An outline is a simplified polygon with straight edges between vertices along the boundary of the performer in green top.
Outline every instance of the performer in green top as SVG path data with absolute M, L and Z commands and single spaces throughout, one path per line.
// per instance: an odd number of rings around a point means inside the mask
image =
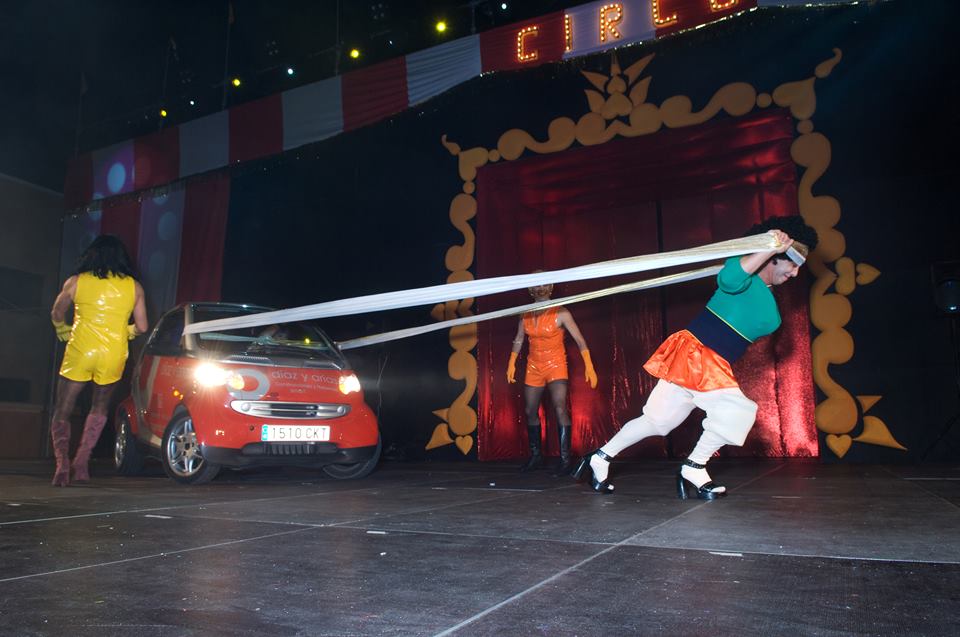
M 796 276 L 808 253 L 816 247 L 818 239 L 815 231 L 798 216 L 770 218 L 750 229 L 748 236 L 767 231 L 776 238 L 777 250 L 728 259 L 718 276 L 718 288 L 703 310 L 686 328 L 669 336 L 643 367 L 647 372 L 660 379 L 648 398 L 641 416 L 626 423 L 614 437 L 599 449 L 582 460 L 573 475 L 579 479 L 589 468 L 593 490 L 610 494 L 614 488 L 607 480 L 609 461 L 624 449 L 652 435 L 666 435 L 681 423 L 696 406 L 706 411 L 701 438 L 677 473 L 678 496 L 686 500 L 688 484 L 695 488 L 698 498 L 711 500 L 726 493 L 726 488 L 712 482 L 705 465 L 715 452 L 725 444 L 742 445 L 755 420 L 757 405 L 742 393 L 730 367 L 756 339 L 774 332 L 781 322 L 775 299 L 770 289 Z

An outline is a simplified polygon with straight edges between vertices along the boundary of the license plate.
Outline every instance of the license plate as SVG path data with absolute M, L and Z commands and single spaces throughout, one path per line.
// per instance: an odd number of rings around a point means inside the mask
M 262 425 L 261 432 L 261 440 L 269 442 L 304 442 L 329 441 L 330 437 L 330 426 L 318 426 L 276 425 Z

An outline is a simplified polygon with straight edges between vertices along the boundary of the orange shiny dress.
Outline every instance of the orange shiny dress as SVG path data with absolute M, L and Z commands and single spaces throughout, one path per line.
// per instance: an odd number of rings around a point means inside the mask
M 565 330 L 558 324 L 557 315 L 560 308 L 554 307 L 536 313 L 530 312 L 523 315 L 524 331 L 529 340 L 526 372 L 524 384 L 534 387 L 542 387 L 551 382 L 568 379 L 567 363 L 564 342 Z

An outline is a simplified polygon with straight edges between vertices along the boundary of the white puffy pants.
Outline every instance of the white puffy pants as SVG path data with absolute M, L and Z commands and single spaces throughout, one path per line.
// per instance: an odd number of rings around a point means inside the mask
M 704 432 L 694 452 L 689 455 L 692 461 L 704 464 L 715 451 L 725 444 L 741 446 L 754 423 L 758 405 L 745 396 L 738 387 L 720 389 L 702 392 L 690 390 L 661 379 L 654 388 L 643 408 L 641 416 L 626 423 L 616 435 L 600 449 L 605 453 L 613 457 L 628 447 L 651 435 L 666 435 L 684 421 L 694 408 L 699 408 L 707 412 L 702 424 Z

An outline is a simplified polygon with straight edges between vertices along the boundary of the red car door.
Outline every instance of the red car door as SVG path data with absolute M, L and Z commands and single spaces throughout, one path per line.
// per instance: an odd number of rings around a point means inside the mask
M 141 414 L 141 420 L 152 435 L 160 438 L 181 400 L 186 384 L 181 376 L 186 368 L 181 368 L 180 362 L 183 352 L 181 344 L 184 321 L 184 313 L 182 308 L 165 315 L 145 348 L 134 382 L 138 392 L 137 407 Z M 159 440 L 153 439 L 154 445 L 159 444 Z M 140 437 L 145 437 L 146 431 L 142 431 Z

